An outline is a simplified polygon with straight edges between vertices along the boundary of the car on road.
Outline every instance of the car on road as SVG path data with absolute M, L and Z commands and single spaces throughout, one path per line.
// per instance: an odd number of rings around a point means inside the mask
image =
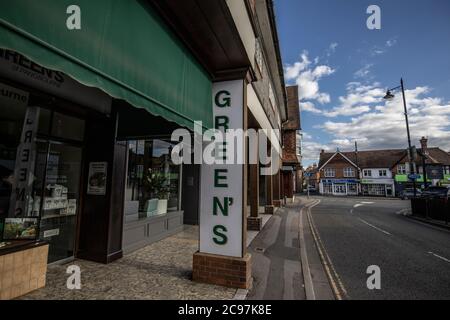
M 307 190 L 305 191 L 308 191 L 312 193 L 316 192 L 318 190 L 313 186 L 308 186 Z
M 399 193 L 399 198 L 403 199 L 401 200 L 406 200 L 410 199 L 414 197 L 414 189 L 412 188 L 407 188 L 403 190 Z M 419 197 L 421 196 L 422 192 L 420 189 L 416 189 L 416 196 Z
M 450 196 L 450 188 L 446 187 L 433 186 L 424 190 L 421 195 L 422 198 L 449 198 Z

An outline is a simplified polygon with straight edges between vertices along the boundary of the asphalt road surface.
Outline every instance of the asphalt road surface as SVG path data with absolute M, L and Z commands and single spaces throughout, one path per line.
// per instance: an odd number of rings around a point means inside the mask
M 317 197 L 319 203 L 310 209 L 310 217 L 317 231 L 319 240 L 323 246 L 324 255 L 330 260 L 329 273 L 335 285 L 343 294 L 343 299 L 450 299 L 450 231 L 414 221 L 402 215 L 401 211 L 409 207 L 409 201 L 378 199 Z M 381 272 L 381 289 L 369 290 L 367 286 L 367 267 L 377 265 Z

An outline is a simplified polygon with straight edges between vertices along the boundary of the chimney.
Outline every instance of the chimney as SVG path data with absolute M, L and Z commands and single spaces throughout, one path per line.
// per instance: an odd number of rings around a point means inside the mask
M 426 154 L 429 152 L 427 151 L 428 145 L 428 139 L 424 137 L 422 137 L 421 141 L 420 139 L 421 148 L 423 153 Z

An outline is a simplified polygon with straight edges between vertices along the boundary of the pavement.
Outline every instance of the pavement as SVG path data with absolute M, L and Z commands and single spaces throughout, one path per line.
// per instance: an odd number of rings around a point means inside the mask
M 198 227 L 192 227 L 186 226 L 183 232 L 155 243 L 125 256 L 121 259 L 107 265 L 81 260 L 77 260 L 66 265 L 55 265 L 49 266 L 47 276 L 47 286 L 20 298 L 26 300 L 170 300 L 230 300 L 235 296 L 236 289 L 199 283 L 191 281 L 193 255 L 198 249 Z M 81 290 L 68 290 L 66 284 L 68 277 L 66 270 L 69 265 L 78 265 L 81 269 Z
M 258 234 L 249 247 L 249 251 L 252 255 L 252 262 L 253 286 L 247 295 L 247 300 L 281 300 L 334 299 L 326 274 L 314 244 L 308 222 L 304 216 L 304 209 L 313 202 L 306 200 L 301 201 L 297 200 L 283 208 L 278 209 L 276 213 L 268 222 L 262 231 Z
M 450 234 L 448 230 L 406 218 L 402 213 L 408 211 L 411 202 L 392 199 L 373 199 L 324 197 L 315 197 L 317 204 L 310 211 L 313 224 L 320 237 L 321 246 L 329 266 L 331 282 L 335 284 L 334 290 L 341 294 L 343 299 L 389 299 L 450 299 Z M 369 266 L 378 266 L 380 270 L 381 290 L 369 290 L 367 284 L 369 275 L 367 271 Z

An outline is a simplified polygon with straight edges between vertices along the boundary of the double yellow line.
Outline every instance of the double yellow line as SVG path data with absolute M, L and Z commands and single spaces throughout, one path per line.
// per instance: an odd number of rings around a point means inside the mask
M 309 224 L 312 235 L 317 249 L 329 281 L 336 299 L 339 300 L 346 300 L 350 298 L 341 279 L 336 271 L 334 266 L 328 254 L 322 241 L 319 233 L 312 218 L 311 209 L 318 205 L 322 200 L 317 199 L 311 203 L 305 206 Z

